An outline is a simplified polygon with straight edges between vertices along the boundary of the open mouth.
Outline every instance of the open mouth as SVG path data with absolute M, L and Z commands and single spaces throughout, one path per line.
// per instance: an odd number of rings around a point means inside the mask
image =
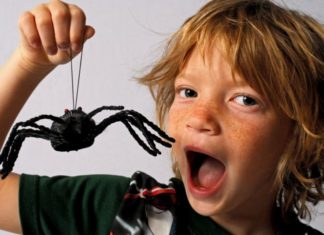
M 187 151 L 187 157 L 189 165 L 189 169 L 191 178 L 191 182 L 196 189 L 203 190 L 210 190 L 215 188 L 218 186 L 221 179 L 225 172 L 225 165 L 220 161 L 211 156 L 205 154 L 200 152 L 194 151 Z

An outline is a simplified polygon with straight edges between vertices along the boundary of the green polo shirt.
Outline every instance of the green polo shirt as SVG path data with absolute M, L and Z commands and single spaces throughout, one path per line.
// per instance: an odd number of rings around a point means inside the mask
M 64 176 L 48 177 L 22 174 L 20 182 L 19 202 L 21 222 L 24 235 L 109 235 L 110 229 L 123 200 L 125 194 L 128 190 L 131 178 L 119 176 L 105 175 L 77 176 L 75 177 Z M 186 197 L 182 182 L 176 179 L 171 179 L 177 188 L 177 197 L 182 203 L 176 208 L 182 222 L 189 227 L 193 234 L 198 235 L 228 235 L 230 234 L 207 217 L 202 216 L 196 213 L 190 206 Z M 281 231 L 277 234 L 284 235 L 323 235 L 322 233 L 302 223 L 294 217 L 291 223 L 282 226 Z
M 130 179 L 122 176 L 102 175 L 81 176 L 71 177 L 65 176 L 47 177 L 22 174 L 20 182 L 20 190 L 19 194 L 20 212 L 23 234 L 28 235 L 109 235 L 110 228 L 122 202 L 123 198 L 129 187 Z M 207 217 L 200 216 L 195 212 L 187 205 L 182 208 L 185 222 L 189 224 L 193 232 L 200 235 L 208 235 L 212 234 L 227 235 L 227 233 Z M 182 200 L 186 201 L 186 197 Z

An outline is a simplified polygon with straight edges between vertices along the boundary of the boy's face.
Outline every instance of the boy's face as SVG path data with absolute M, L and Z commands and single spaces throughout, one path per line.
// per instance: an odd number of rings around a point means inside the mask
M 206 56 L 205 62 L 197 50 L 194 50 L 186 65 L 175 81 L 175 98 L 169 112 L 168 125 L 169 134 L 175 138 L 176 142 L 173 146 L 173 153 L 182 177 L 190 204 L 198 213 L 208 216 L 217 221 L 226 218 L 239 218 L 243 216 L 247 219 L 257 216 L 261 219 L 264 214 L 269 216 L 275 199 L 275 191 L 273 185 L 277 164 L 289 138 L 289 131 L 291 127 L 291 122 L 287 117 L 274 111 L 265 98 L 261 96 L 246 83 L 242 78 L 237 75 L 233 78 L 230 66 L 222 55 L 220 48 L 215 47 L 210 62 Z

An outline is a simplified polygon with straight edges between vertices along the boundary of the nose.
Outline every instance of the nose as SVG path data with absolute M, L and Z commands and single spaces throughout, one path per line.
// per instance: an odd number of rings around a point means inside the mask
M 188 116 L 187 120 L 186 125 L 187 130 L 198 133 L 201 133 L 211 135 L 217 135 L 221 132 L 221 128 L 218 120 L 217 117 L 218 116 L 216 110 L 210 107 L 198 107 L 194 109 L 193 109 Z

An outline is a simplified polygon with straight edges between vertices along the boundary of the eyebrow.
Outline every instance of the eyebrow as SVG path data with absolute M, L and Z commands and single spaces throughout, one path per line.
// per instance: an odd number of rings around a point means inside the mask
M 234 72 L 235 73 L 231 73 L 235 76 L 231 76 L 235 85 L 242 87 L 248 86 L 251 87 L 247 81 L 240 76 Z M 187 73 L 181 72 L 176 76 L 175 80 L 182 79 L 194 79 L 198 77 L 192 73 Z
M 176 77 L 176 79 L 180 79 L 193 78 L 193 79 L 197 77 L 198 76 L 196 76 L 192 73 L 188 73 L 180 72 Z

